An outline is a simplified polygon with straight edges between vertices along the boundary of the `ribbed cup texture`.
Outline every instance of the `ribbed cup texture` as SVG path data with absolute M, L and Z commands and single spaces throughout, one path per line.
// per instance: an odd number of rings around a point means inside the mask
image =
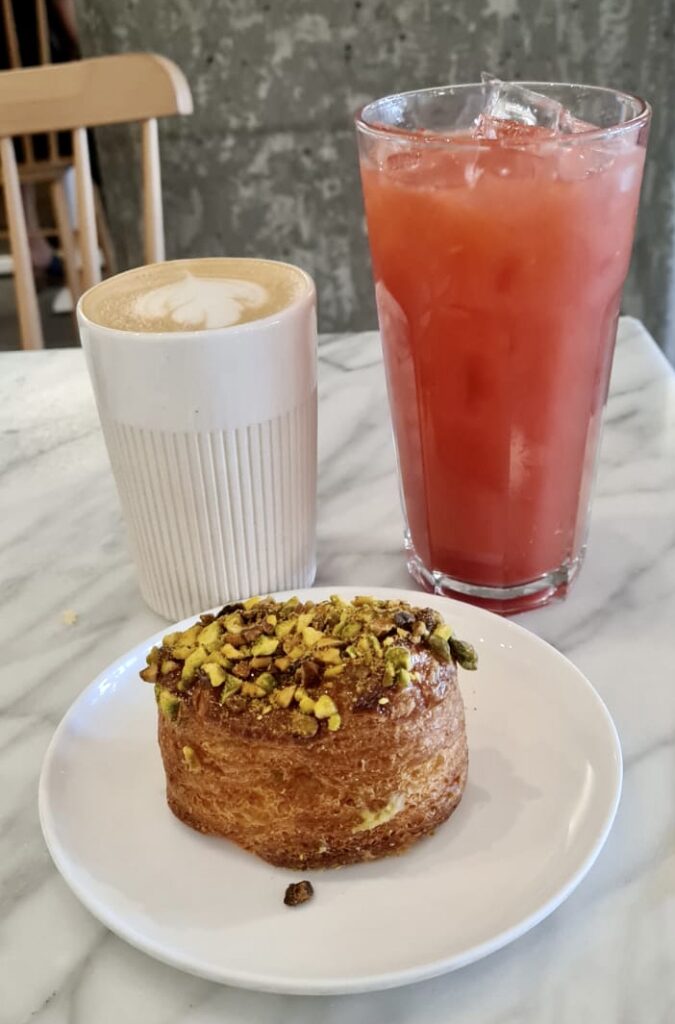
M 278 418 L 227 431 L 196 433 L 157 432 L 109 421 L 103 427 L 124 513 L 131 533 L 143 595 L 150 607 L 174 621 L 217 605 L 256 594 L 311 585 L 315 572 L 316 495 L 316 395 L 307 402 Z

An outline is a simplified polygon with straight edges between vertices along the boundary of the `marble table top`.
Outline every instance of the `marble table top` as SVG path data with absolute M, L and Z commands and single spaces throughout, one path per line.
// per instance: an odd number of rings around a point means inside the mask
M 0 1024 L 196 1024 L 349 1023 L 395 1024 L 671 1024 L 675 1019 L 675 451 L 675 375 L 638 321 L 621 321 L 587 561 L 568 601 L 521 617 L 524 623 L 572 658 L 594 683 L 615 717 L 625 756 L 624 792 L 615 827 L 595 867 L 571 898 L 541 925 L 509 947 L 472 966 L 430 982 L 378 994 L 330 998 L 277 997 L 221 987 L 169 968 L 134 950 L 105 929 L 77 902 L 51 864 L 38 825 L 37 784 L 41 760 L 55 726 L 73 699 L 105 665 L 163 624 L 141 601 L 80 350 L 0 354 L 0 583 Z M 319 583 L 413 586 L 404 568 L 400 515 L 379 345 L 375 333 L 322 338 L 320 365 Z M 63 622 L 67 608 L 79 613 L 75 625 Z

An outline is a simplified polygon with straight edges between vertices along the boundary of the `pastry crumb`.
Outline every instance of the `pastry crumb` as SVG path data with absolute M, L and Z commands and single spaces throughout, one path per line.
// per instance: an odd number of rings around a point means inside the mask
M 304 880 L 297 883 L 292 883 L 287 887 L 284 897 L 284 904 L 287 906 L 296 906 L 302 904 L 311 900 L 314 894 L 314 888 L 309 880 Z
M 74 625 L 78 620 L 78 614 L 75 610 L 71 609 L 66 609 L 62 614 L 62 620 L 65 625 L 70 626 Z

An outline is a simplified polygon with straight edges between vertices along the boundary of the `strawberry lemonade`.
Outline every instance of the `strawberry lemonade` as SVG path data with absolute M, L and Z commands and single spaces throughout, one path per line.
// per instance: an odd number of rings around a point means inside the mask
M 367 107 L 358 123 L 363 187 L 379 317 L 406 519 L 410 570 L 425 587 L 463 596 L 507 613 L 534 606 L 565 590 L 581 561 L 623 283 L 629 264 L 643 167 L 648 113 L 636 110 L 630 124 L 611 132 L 577 120 L 570 131 L 479 114 L 457 129 L 425 130 L 417 101 L 412 127 L 369 122 Z M 622 96 L 626 116 L 642 102 Z M 371 105 L 380 119 L 383 100 Z

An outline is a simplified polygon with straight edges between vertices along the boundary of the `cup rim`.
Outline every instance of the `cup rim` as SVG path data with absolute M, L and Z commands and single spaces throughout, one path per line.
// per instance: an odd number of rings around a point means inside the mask
M 411 130 L 377 122 L 373 123 L 367 120 L 367 113 L 370 108 L 385 101 L 389 101 L 427 94 L 481 88 L 486 83 L 478 82 L 453 83 L 393 93 L 371 100 L 358 110 L 354 118 L 357 130 L 374 137 L 394 139 L 414 139 L 422 144 L 437 142 L 452 144 L 455 140 L 450 134 L 429 129 Z M 602 128 L 596 127 L 559 137 L 567 144 L 576 145 L 623 133 L 648 124 L 653 109 L 647 101 L 638 95 L 609 87 L 566 82 L 505 80 L 505 84 L 514 84 L 535 90 L 542 87 L 560 86 L 621 97 L 637 103 L 641 108 L 638 114 L 626 121 Z M 518 149 L 541 145 L 541 139 L 518 143 Z M 476 145 L 493 144 L 492 140 L 476 139 Z
M 294 264 L 283 261 L 263 258 L 242 256 L 220 256 L 206 257 L 197 256 L 171 260 L 158 261 L 133 267 L 98 282 L 85 291 L 78 300 L 76 307 L 77 324 L 84 324 L 106 334 L 155 344 L 159 341 L 166 343 L 178 342 L 186 340 L 211 340 L 217 336 L 228 335 L 221 340 L 234 340 L 239 336 L 277 323 L 289 313 L 298 309 L 309 299 L 316 299 L 316 288 L 313 278 L 306 271 Z M 173 265 L 190 264 L 197 260 L 212 263 L 230 260 L 239 262 L 266 263 L 289 268 L 298 273 L 304 280 L 306 287 L 297 298 L 280 310 L 267 316 L 241 323 L 209 328 L 171 331 L 145 331 L 129 330 L 100 323 L 88 316 L 83 310 L 83 302 L 89 294 L 114 278 L 126 277 L 143 269 L 169 263 Z

